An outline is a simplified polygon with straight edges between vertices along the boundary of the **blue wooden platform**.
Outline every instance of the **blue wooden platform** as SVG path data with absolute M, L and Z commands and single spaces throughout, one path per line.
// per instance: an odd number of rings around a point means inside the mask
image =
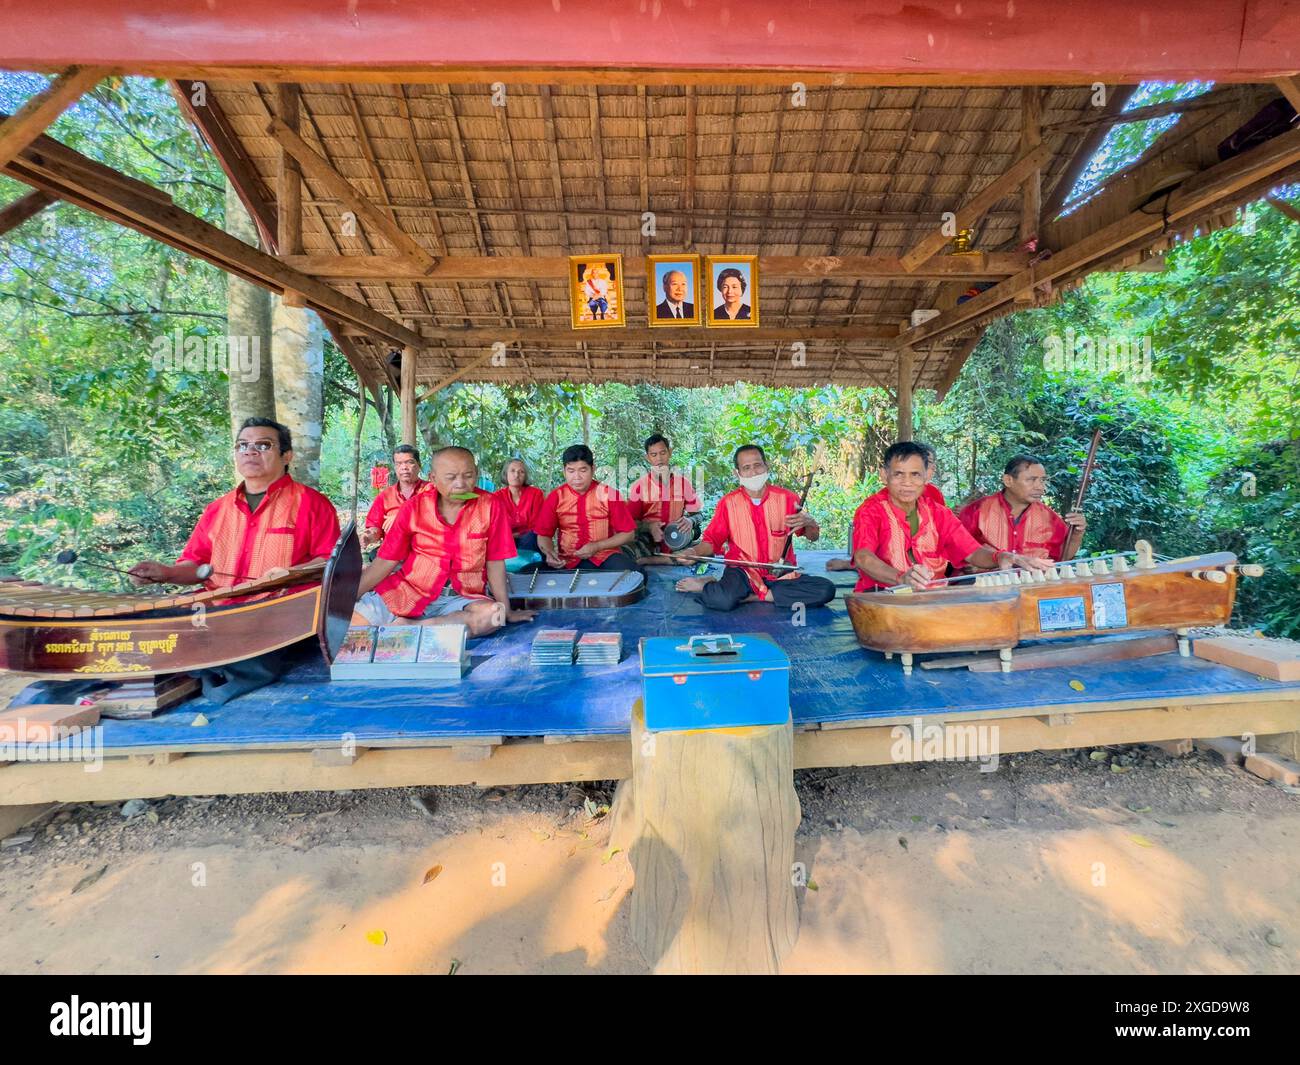
M 279 683 L 220 706 L 196 699 L 148 720 L 104 721 L 104 749 L 180 749 L 205 750 L 336 746 L 350 732 L 358 746 L 420 745 L 441 740 L 494 736 L 622 734 L 628 732 L 630 708 L 641 690 L 637 646 L 640 636 L 755 631 L 771 634 L 792 660 L 791 691 L 795 726 L 863 719 L 1051 706 L 1086 710 L 1089 703 L 1140 700 L 1148 704 L 1204 696 L 1265 698 L 1272 692 L 1300 698 L 1300 684 L 1285 685 L 1195 658 L 1169 654 L 1147 659 L 1012 673 L 972 673 L 965 669 L 921 670 L 906 678 L 899 663 L 858 646 L 842 599 L 808 613 L 803 627 L 769 605 L 749 604 L 728 615 L 709 612 L 672 587 L 685 570 L 658 566 L 648 571 L 649 593 L 640 603 L 616 610 L 544 612 L 534 624 L 513 626 L 491 637 L 471 642 L 472 668 L 462 681 L 436 684 L 330 682 L 322 662 L 308 657 Z M 624 656 L 618 666 L 534 668 L 528 662 L 532 636 L 540 625 L 623 632 Z M 801 557 L 810 572 L 823 572 L 830 552 L 809 552 Z M 831 574 L 845 590 L 852 587 L 852 574 Z M 191 725 L 198 712 L 209 720 L 205 727 Z M 1069 687 L 1072 680 L 1083 682 L 1083 692 Z

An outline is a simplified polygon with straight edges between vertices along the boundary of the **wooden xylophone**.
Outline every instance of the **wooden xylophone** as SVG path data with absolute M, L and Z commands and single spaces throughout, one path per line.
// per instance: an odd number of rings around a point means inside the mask
M 150 674 L 186 672 L 237 662 L 316 635 L 327 658 L 331 659 L 347 630 L 360 577 L 361 559 L 354 525 L 348 525 L 329 560 L 292 568 L 279 577 L 247 581 L 232 587 L 164 595 L 106 593 L 0 577 L 0 670 L 58 679 L 125 679 Z
M 1170 629 L 1177 632 L 1180 654 L 1189 654 L 1187 630 L 1194 626 L 1224 624 L 1231 618 L 1238 575 L 1259 575 L 1261 567 L 1239 565 L 1234 554 L 1220 553 L 1157 562 L 1148 544 L 1139 540 L 1136 552 L 1059 564 L 1049 571 L 1003 571 L 940 582 L 920 592 L 903 587 L 847 595 L 846 603 L 856 636 L 863 647 L 901 657 L 905 674 L 911 674 L 914 653 L 998 650 L 1004 671 L 1010 671 L 1012 649 L 1025 640 L 1045 640 L 1137 630 Z

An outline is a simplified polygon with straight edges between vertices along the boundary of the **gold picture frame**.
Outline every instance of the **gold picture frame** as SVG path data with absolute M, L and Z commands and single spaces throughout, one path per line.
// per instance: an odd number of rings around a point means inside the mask
M 699 283 L 701 272 L 701 257 L 697 254 L 660 254 L 646 256 L 647 317 L 649 325 L 654 328 L 677 328 L 702 325 Z M 682 275 L 682 283 L 674 290 L 670 290 L 668 278 Z
M 759 298 L 758 255 L 711 255 L 706 257 L 704 281 L 700 294 L 705 300 L 705 321 L 707 326 L 721 328 L 759 327 Z M 719 286 L 720 281 L 732 280 L 737 277 L 740 281 L 740 293 L 735 305 L 735 317 L 720 312 L 726 310 L 725 296 Z
M 569 256 L 569 278 L 572 328 L 579 329 L 626 327 L 627 321 L 622 255 L 614 253 L 595 253 Z

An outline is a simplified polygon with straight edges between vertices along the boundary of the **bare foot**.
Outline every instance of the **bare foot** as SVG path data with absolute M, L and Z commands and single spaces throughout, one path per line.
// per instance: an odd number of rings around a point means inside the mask
M 675 587 L 678 592 L 700 592 L 709 583 L 713 582 L 714 578 L 688 577 L 677 581 Z
M 832 571 L 837 572 L 854 570 L 854 565 L 850 559 L 842 558 L 835 558 L 827 562 L 826 567 L 827 571 Z

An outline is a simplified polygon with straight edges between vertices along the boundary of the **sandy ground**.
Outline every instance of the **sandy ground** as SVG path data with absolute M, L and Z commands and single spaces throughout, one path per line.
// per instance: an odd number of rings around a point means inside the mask
M 612 784 L 323 793 L 160 800 L 126 819 L 119 804 L 65 806 L 23 831 L 32 841 L 0 850 L 0 971 L 10 973 L 634 973 L 647 971 L 627 933 L 632 873 L 623 853 L 609 854 L 607 818 L 587 812 L 609 802 Z M 815 888 L 801 892 L 802 935 L 784 967 L 789 973 L 1286 973 L 1300 970 L 1300 797 L 1201 753 L 1177 760 L 1146 746 L 1113 749 L 1004 757 L 998 773 L 953 763 L 800 772 L 796 782 L 804 819 L 795 844 Z

